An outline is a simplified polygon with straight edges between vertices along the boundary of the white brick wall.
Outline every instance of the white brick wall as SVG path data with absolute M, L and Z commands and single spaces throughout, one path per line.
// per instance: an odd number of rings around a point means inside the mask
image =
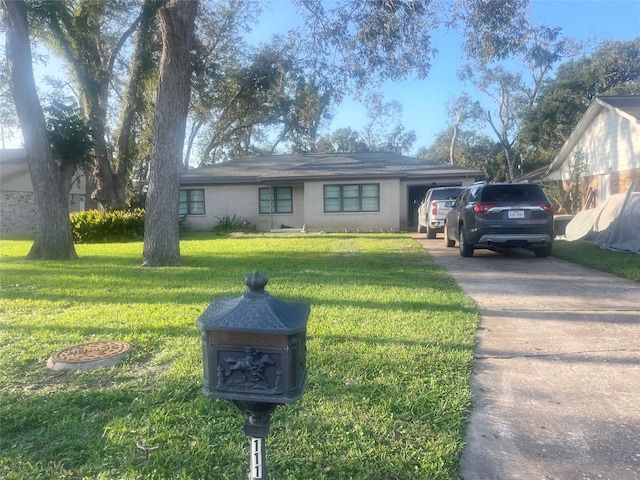
M 22 192 L 2 191 L 0 199 L 0 238 L 10 238 L 32 237 L 36 234 L 37 210 L 34 194 L 30 192 Z

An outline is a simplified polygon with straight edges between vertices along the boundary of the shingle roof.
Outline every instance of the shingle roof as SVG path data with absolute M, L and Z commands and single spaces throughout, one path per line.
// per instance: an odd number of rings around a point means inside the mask
M 255 183 L 273 181 L 339 178 L 413 178 L 451 176 L 482 177 L 481 171 L 464 168 L 397 154 L 379 153 L 346 153 L 344 154 L 310 154 L 288 155 L 258 156 L 244 157 L 225 162 L 190 170 L 182 174 L 182 183 Z
M 610 105 L 615 108 L 624 112 L 639 120 L 640 120 L 640 95 L 635 95 L 631 96 L 602 96 L 596 97 L 601 101 Z

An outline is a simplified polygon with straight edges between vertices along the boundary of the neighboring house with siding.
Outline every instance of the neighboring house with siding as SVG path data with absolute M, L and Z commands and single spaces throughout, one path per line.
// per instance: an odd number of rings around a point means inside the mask
M 483 172 L 395 154 L 377 153 L 354 153 L 350 154 L 309 154 L 245 157 L 187 171 L 181 176 L 180 215 L 185 216 L 184 225 L 191 230 L 210 230 L 224 217 L 244 219 L 262 231 L 304 228 L 308 231 L 404 231 L 417 228 L 417 204 L 428 189 L 433 187 L 454 185 L 465 186 L 483 178 Z
M 37 217 L 37 210 L 33 187 L 31 180 L 26 152 L 24 149 L 9 149 L 0 151 L 0 237 L 5 238 L 25 237 L 32 236 L 36 233 Z M 81 211 L 96 203 L 90 199 L 89 176 L 79 170 L 74 178 L 69 196 L 69 212 Z
M 593 101 L 555 158 L 545 172 L 544 179 L 562 180 L 566 188 L 571 176 L 571 166 L 576 155 L 583 158 L 586 165 L 581 187 L 585 208 L 591 208 L 601 203 L 614 194 L 626 192 L 632 182 L 636 185 L 635 191 L 640 191 L 640 96 L 600 96 Z

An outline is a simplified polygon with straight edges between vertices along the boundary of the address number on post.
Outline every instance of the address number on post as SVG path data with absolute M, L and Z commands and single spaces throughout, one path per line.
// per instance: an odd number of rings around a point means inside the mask
M 263 453 L 263 438 L 251 438 L 251 464 L 250 466 L 251 470 L 252 478 L 259 479 L 263 478 L 263 467 L 262 463 Z

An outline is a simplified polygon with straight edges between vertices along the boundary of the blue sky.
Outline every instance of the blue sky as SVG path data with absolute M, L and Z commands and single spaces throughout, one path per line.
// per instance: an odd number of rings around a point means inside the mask
M 434 33 L 433 43 L 440 53 L 433 60 L 430 75 L 424 80 L 409 79 L 403 82 L 385 84 L 382 90 L 386 101 L 398 100 L 403 106 L 402 124 L 407 131 L 414 130 L 417 136 L 413 154 L 420 147 L 428 147 L 440 132 L 447 128 L 446 103 L 448 99 L 466 91 L 479 100 L 484 100 L 485 107 L 490 108 L 491 104 L 478 92 L 458 81 L 456 72 L 466 62 L 461 52 L 461 38 L 454 32 L 441 31 Z M 592 39 L 597 42 L 609 39 L 616 40 L 630 40 L 640 36 L 640 0 L 531 0 L 531 13 L 534 21 L 553 27 L 561 27 L 564 34 L 579 40 Z M 302 22 L 290 0 L 274 0 L 267 8 L 253 32 L 254 39 L 266 41 L 273 33 L 285 33 L 292 25 Z M 349 98 L 334 110 L 333 120 L 322 133 L 344 127 L 360 131 L 366 122 L 366 108 Z M 55 69 L 52 62 L 47 70 Z M 6 145 L 12 147 L 19 145 Z
M 466 91 L 476 99 L 485 101 L 486 107 L 492 107 L 481 94 L 473 90 L 471 86 L 462 84 L 457 78 L 457 70 L 467 62 L 462 56 L 460 36 L 453 32 L 441 31 L 434 34 L 433 43 L 440 53 L 433 60 L 430 75 L 424 80 L 409 79 L 403 82 L 385 84 L 382 89 L 386 101 L 397 100 L 403 105 L 402 123 L 407 131 L 414 130 L 417 136 L 414 151 L 423 146 L 429 146 L 440 132 L 447 128 L 446 103 L 448 99 Z M 596 42 L 607 40 L 630 40 L 640 36 L 640 0 L 532 0 L 531 5 L 531 15 L 535 23 L 543 23 L 551 27 L 561 27 L 564 35 L 580 40 L 592 39 Z M 253 32 L 258 37 L 271 33 L 282 33 L 294 23 L 300 22 L 289 0 L 281 0 L 275 2 L 264 14 L 259 25 Z M 347 127 L 359 130 L 366 122 L 366 108 L 348 98 L 337 109 L 328 130 Z

